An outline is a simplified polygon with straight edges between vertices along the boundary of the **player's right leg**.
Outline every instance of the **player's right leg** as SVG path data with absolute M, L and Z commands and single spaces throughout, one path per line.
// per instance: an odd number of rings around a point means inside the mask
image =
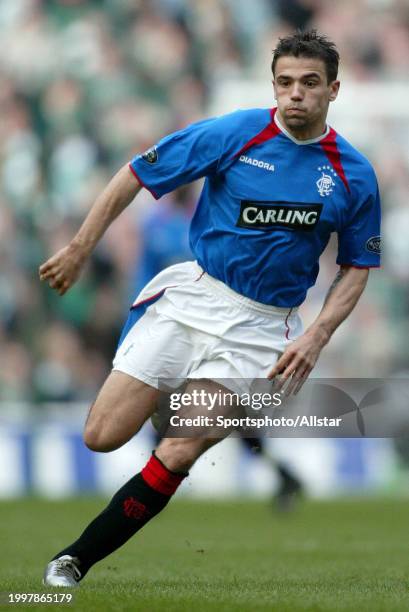
M 95 402 L 91 408 L 86 423 L 84 433 L 84 442 L 92 451 L 109 452 L 120 447 L 136 434 L 144 423 L 152 414 L 156 408 L 159 391 L 143 382 L 129 375 L 119 371 L 112 371 L 105 382 Z M 56 554 L 52 561 L 47 565 L 43 581 L 47 586 L 68 587 L 77 586 L 79 580 L 84 574 L 84 568 L 78 569 L 79 563 L 77 551 L 73 552 L 73 544 Z M 134 500 L 143 484 L 137 477 L 133 477 L 121 490 L 126 490 L 126 495 L 129 500 Z M 95 526 L 90 525 L 82 537 L 80 551 L 93 543 Z M 113 533 L 109 533 L 110 524 L 104 521 L 104 534 L 108 539 L 108 550 L 112 539 L 116 540 Z M 143 510 L 142 504 L 130 503 L 128 512 L 139 513 Z M 129 536 L 124 529 L 124 542 Z
M 211 428 L 199 427 L 190 438 L 164 438 L 143 469 L 120 488 L 107 506 L 85 529 L 77 540 L 54 556 L 46 568 L 43 581 L 47 586 L 66 587 L 75 587 L 93 565 L 120 547 L 156 515 L 164 509 L 198 457 L 228 434 L 229 430 L 223 430 L 221 437 L 214 438 Z M 195 390 L 200 398 L 201 389 L 214 394 L 221 386 L 211 382 L 191 382 L 186 391 L 192 394 Z M 209 408 L 205 405 L 187 409 L 196 412 L 207 412 Z M 231 408 L 222 406 L 223 411 Z
M 131 310 L 120 339 L 114 362 L 114 369 L 107 379 L 89 413 L 84 432 L 84 443 L 93 451 L 108 452 L 120 447 L 138 432 L 140 428 L 156 409 L 160 392 L 157 388 L 161 377 L 173 380 L 175 376 L 183 376 L 191 357 L 192 346 L 189 329 L 168 317 L 160 314 L 157 309 L 165 298 L 164 293 L 167 285 L 174 286 L 183 281 L 194 282 L 200 275 L 194 266 L 182 264 L 165 271 L 156 277 L 143 291 Z M 163 509 L 186 474 L 169 471 L 153 454 L 143 470 L 134 476 L 115 494 L 106 508 L 86 528 L 79 539 L 55 555 L 46 568 L 43 582 L 49 586 L 76 586 L 80 578 L 84 576 L 93 563 L 109 554 L 125 542 L 150 519 Z M 162 483 L 158 490 L 149 486 L 142 475 L 147 471 Z

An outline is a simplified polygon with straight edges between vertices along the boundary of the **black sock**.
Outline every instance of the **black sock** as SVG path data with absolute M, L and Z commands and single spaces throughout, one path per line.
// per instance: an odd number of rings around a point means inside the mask
M 79 539 L 53 557 L 55 559 L 66 554 L 79 558 L 79 569 L 83 577 L 91 566 L 108 555 L 121 546 L 150 520 L 164 508 L 182 480 L 187 474 L 174 473 L 168 470 L 153 453 L 143 470 L 128 481 L 113 497 L 109 504 L 86 528 Z
M 291 482 L 291 483 L 296 482 L 298 483 L 298 480 L 292 472 L 285 465 L 280 462 L 279 461 L 276 465 L 277 471 L 281 479 L 282 483 L 286 483 Z

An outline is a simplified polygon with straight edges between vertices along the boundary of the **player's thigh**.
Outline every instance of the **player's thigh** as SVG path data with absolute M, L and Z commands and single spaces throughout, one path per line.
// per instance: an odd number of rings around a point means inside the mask
M 106 380 L 89 412 L 84 431 L 84 440 L 87 446 L 95 450 L 112 450 L 119 447 L 136 434 L 144 423 L 155 411 L 158 397 L 160 392 L 142 381 L 120 371 L 113 370 Z

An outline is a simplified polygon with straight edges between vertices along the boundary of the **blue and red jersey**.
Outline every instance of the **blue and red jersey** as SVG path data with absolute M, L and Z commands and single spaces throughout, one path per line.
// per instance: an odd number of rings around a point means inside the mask
M 298 141 L 281 126 L 275 116 L 276 109 L 252 109 L 232 113 L 221 117 L 198 122 L 164 138 L 151 150 L 134 158 L 129 165 L 137 178 L 157 199 L 180 186 L 202 177 L 206 179 L 190 228 L 190 244 L 194 255 L 204 270 L 240 294 L 262 303 L 282 307 L 296 307 L 304 301 L 307 291 L 315 283 L 319 269 L 319 259 L 333 231 L 338 234 L 338 252 L 337 263 L 359 267 L 378 267 L 380 263 L 380 198 L 375 173 L 367 159 L 330 127 L 321 137 L 310 140 Z

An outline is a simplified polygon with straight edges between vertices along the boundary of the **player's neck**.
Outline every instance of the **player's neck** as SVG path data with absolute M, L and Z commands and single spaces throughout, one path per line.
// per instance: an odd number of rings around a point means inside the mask
M 316 124 L 303 127 L 298 129 L 288 125 L 287 124 L 281 115 L 278 109 L 277 110 L 274 118 L 279 128 L 285 133 L 287 132 L 289 136 L 298 141 L 309 141 L 323 137 L 329 132 L 325 120 Z

